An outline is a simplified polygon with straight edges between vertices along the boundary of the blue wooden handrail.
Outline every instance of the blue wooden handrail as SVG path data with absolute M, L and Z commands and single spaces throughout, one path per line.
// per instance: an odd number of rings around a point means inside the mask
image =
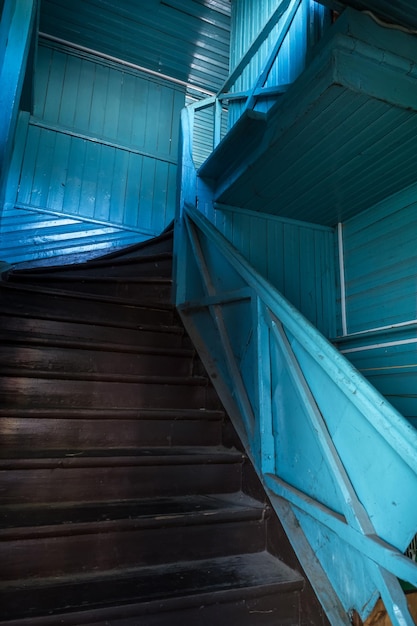
M 314 327 L 277 290 L 273 288 L 188 200 L 182 203 L 182 217 L 179 222 L 182 241 L 182 262 L 177 264 L 177 306 L 240 433 L 249 453 L 294 546 L 333 624 L 348 624 L 348 611 L 354 608 L 365 617 L 380 594 L 395 626 L 411 626 L 413 622 L 397 578 L 417 586 L 417 565 L 403 554 L 417 527 L 417 510 L 413 499 L 417 490 L 417 434 L 409 424 Z M 196 268 L 190 284 L 182 271 L 193 264 Z M 238 328 L 245 320 L 241 343 Z M 247 341 L 246 353 L 242 354 L 242 341 Z M 248 331 L 248 312 L 252 320 Z

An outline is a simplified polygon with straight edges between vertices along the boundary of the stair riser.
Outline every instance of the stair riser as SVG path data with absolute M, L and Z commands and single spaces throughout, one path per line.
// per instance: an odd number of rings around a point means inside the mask
M 3 417 L 0 421 L 0 438 L 4 450 L 62 449 L 118 447 L 125 448 L 131 446 L 185 446 L 220 445 L 222 434 L 221 420 L 172 419 L 61 419 L 9 418 Z
M 162 309 L 129 305 L 124 305 L 103 300 L 91 300 L 66 297 L 57 295 L 29 293 L 15 291 L 7 292 L 0 290 L 0 311 L 40 317 L 52 311 L 55 318 L 62 318 L 66 321 L 89 321 L 93 323 L 118 325 L 129 324 L 139 325 L 144 324 L 158 325 L 159 324 L 170 325 L 174 323 L 174 312 L 170 309 Z
M 193 369 L 193 357 L 180 355 L 140 354 L 114 352 L 72 349 L 68 348 L 52 347 L 27 348 L 22 345 L 2 347 L 2 358 L 7 369 L 15 369 L 34 370 L 68 373 L 68 378 L 73 373 L 87 373 L 131 375 L 166 376 L 191 376 Z M 0 373 L 4 368 L 0 366 Z
M 137 283 L 122 279 L 109 282 L 92 281 L 84 282 L 80 279 L 75 281 L 68 281 L 63 278 L 50 279 L 46 277 L 42 279 L 37 278 L 30 281 L 31 287 L 36 285 L 41 288 L 54 289 L 63 289 L 69 292 L 102 295 L 134 301 L 148 299 L 153 302 L 170 302 L 172 289 L 171 284 L 146 283 Z
M 196 493 L 231 493 L 239 490 L 241 485 L 241 463 L 228 463 L 198 464 L 118 467 L 110 466 L 110 459 L 108 467 L 60 467 L 58 462 L 54 468 L 28 469 L 12 469 L 0 471 L 0 491 L 4 504 L 17 504 L 86 501 L 96 502 L 110 500 L 118 500 L 168 496 L 188 495 Z
M 93 572 L 103 572 L 119 568 L 155 565 L 180 561 L 234 555 L 244 552 L 259 552 L 265 548 L 265 530 L 263 521 L 241 521 L 211 524 L 202 523 L 187 525 L 187 520 L 179 521 L 177 526 L 142 528 L 116 532 L 100 532 L 81 535 L 7 541 L 0 542 L 0 580 L 13 580 L 29 578 L 35 576 L 54 576 Z M 72 532 L 68 525 L 68 533 Z
M 11 407 L 27 409 L 32 408 L 101 408 L 105 409 L 130 408 L 162 408 L 166 409 L 181 408 L 200 408 L 215 409 L 220 408 L 218 399 L 211 387 L 182 384 L 166 384 L 132 383 L 73 380 L 55 380 L 26 377 L 2 377 L 0 381 L 0 401 L 3 407 Z
M 128 345 L 160 347 L 181 347 L 185 344 L 190 345 L 189 340 L 174 327 L 172 329 L 166 328 L 152 330 L 142 329 L 138 330 L 116 326 L 105 326 L 80 322 L 62 322 L 51 319 L 41 319 L 26 317 L 13 317 L 0 314 L 0 328 L 3 332 L 8 333 L 11 340 L 15 334 L 17 338 L 33 340 L 40 336 L 45 337 L 50 337 L 51 341 L 59 339 L 87 342 L 108 342 Z

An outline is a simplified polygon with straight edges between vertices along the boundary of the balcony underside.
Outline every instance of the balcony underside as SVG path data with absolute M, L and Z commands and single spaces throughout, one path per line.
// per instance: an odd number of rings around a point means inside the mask
M 357 214 L 384 198 L 415 182 L 417 178 L 416 162 L 417 148 L 415 137 L 417 130 L 417 40 L 410 35 L 380 27 L 369 17 L 348 9 L 329 32 L 330 37 L 321 42 L 315 57 L 307 69 L 270 111 L 266 123 L 264 118 L 246 117 L 230 132 L 199 170 L 199 175 L 207 180 L 214 189 L 215 200 L 220 203 L 331 226 Z

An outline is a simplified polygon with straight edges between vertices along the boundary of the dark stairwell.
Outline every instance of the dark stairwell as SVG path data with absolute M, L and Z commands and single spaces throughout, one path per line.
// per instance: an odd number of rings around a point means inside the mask
M 200 625 L 317 625 L 327 623 L 237 441 L 233 430 L 170 301 L 172 234 L 168 232 L 153 241 L 101 259 L 65 267 L 10 271 L 0 284 L 1 349 L 0 416 L 1 449 L 0 468 L 1 525 L 0 534 L 0 623 L 12 625 Z

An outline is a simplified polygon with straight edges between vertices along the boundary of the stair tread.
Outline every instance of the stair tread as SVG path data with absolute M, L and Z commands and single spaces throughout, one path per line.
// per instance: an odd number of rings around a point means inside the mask
M 201 386 L 205 387 L 208 386 L 208 378 L 203 376 L 155 376 L 118 373 L 111 374 L 88 372 L 72 372 L 72 373 L 38 369 L 32 370 L 23 368 L 19 370 L 11 368 L 2 368 L 0 372 L 0 378 L 18 379 L 22 381 L 25 379 L 33 379 L 70 381 L 95 382 L 122 383 L 127 384 L 131 383 L 148 384 L 171 385 L 181 385 L 197 387 Z
M 38 274 L 49 274 L 56 273 L 57 276 L 62 272 L 74 272 L 86 270 L 92 270 L 97 268 L 114 267 L 133 264 L 138 265 L 145 263 L 163 261 L 172 259 L 172 253 L 168 252 L 161 252 L 159 253 L 149 254 L 137 257 L 123 258 L 104 259 L 100 257 L 92 259 L 86 263 L 84 262 L 67 265 L 52 265 L 45 267 L 23 268 L 21 269 L 17 266 L 10 271 L 10 275 L 15 275 L 31 277 Z
M 2 332 L 0 329 L 0 340 L 3 346 L 13 347 L 22 345 L 30 349 L 45 348 L 58 348 L 77 351 L 80 350 L 95 351 L 117 353 L 126 353 L 155 355 L 168 356 L 191 357 L 195 355 L 195 350 L 190 348 L 174 347 L 143 346 L 139 345 L 118 343 L 109 341 L 77 340 L 46 336 L 41 337 L 33 335 L 32 332 L 28 338 L 20 333 Z
M 169 302 L 153 301 L 148 298 L 133 301 L 125 298 L 99 294 L 91 294 L 84 292 L 80 292 L 62 289 L 50 288 L 42 286 L 13 283 L 0 281 L 0 289 L 17 292 L 25 292 L 29 294 L 35 294 L 47 296 L 57 296 L 77 300 L 100 302 L 108 303 L 119 304 L 125 307 L 134 308 L 140 308 L 164 310 L 174 310 L 174 305 Z M 0 311 L 3 309 L 0 306 Z
M 146 566 L 99 574 L 95 573 L 74 576 L 46 578 L 28 581 L 16 581 L 0 584 L 0 594 L 5 596 L 13 608 L 4 607 L 4 618 L 11 610 L 14 618 L 41 615 L 46 611 L 50 614 L 63 612 L 67 613 L 82 606 L 89 609 L 136 603 L 140 605 L 154 601 L 164 601 L 177 598 L 188 598 L 193 602 L 198 602 L 205 596 L 210 596 L 210 604 L 219 600 L 218 596 L 224 594 L 248 597 L 263 593 L 276 593 L 282 591 L 301 591 L 304 581 L 300 575 L 267 552 L 254 553 L 152 566 Z M 25 611 L 24 606 L 34 607 L 28 598 L 36 599 L 36 608 L 30 608 Z M 52 612 L 50 605 L 53 596 L 54 607 Z M 22 596 L 26 599 L 22 604 Z
M 0 417 L 5 418 L 9 417 L 14 419 L 21 417 L 30 417 L 50 419 L 105 419 L 140 419 L 163 420 L 167 419 L 206 420 L 220 420 L 224 418 L 224 411 L 217 409 L 208 409 L 204 408 L 198 409 L 166 409 L 162 408 L 136 409 L 127 408 L 107 409 L 82 408 L 78 409 L 64 408 L 8 408 L 0 407 Z
M 223 446 L 187 446 L 163 447 L 147 447 L 76 449 L 34 449 L 26 450 L 0 449 L 0 469 L 12 468 L 59 467 L 96 467 L 135 465 L 161 465 L 206 463 L 210 464 L 223 463 L 240 463 L 244 457 L 242 453 L 234 448 L 227 448 Z
M 39 281 L 47 283 L 59 281 L 61 283 L 100 283 L 107 284 L 120 282 L 121 283 L 154 284 L 172 284 L 172 277 L 152 276 L 137 277 L 123 276 L 119 277 L 115 276 L 80 276 L 76 274 L 70 275 L 69 273 L 62 276 L 43 274 L 38 275 L 34 274 L 30 274 L 30 280 L 34 282 Z M 20 281 L 26 281 L 29 277 L 19 274 L 10 273 L 8 276 L 8 281 L 12 283 L 15 281 L 20 285 Z
M 233 518 L 257 518 L 263 516 L 264 504 L 240 492 L 230 494 L 190 495 L 185 496 L 145 498 L 138 500 L 104 501 L 91 503 L 87 502 L 54 503 L 46 505 L 32 504 L 2 506 L 0 514 L 0 539 L 4 540 L 36 534 L 36 536 L 61 534 L 61 528 L 70 525 L 71 532 L 97 532 L 100 524 L 102 533 L 109 526 L 114 527 L 114 521 L 123 527 L 154 524 L 165 526 L 169 523 L 181 524 L 190 522 L 190 518 L 198 519 L 203 517 L 208 521 L 215 521 Z
M 69 324 L 72 326 L 86 327 L 94 329 L 96 327 L 107 329 L 127 329 L 137 331 L 169 333 L 184 335 L 184 328 L 177 324 L 168 325 L 156 325 L 139 323 L 139 324 L 128 323 L 121 321 L 116 324 L 107 321 L 95 320 L 93 323 L 82 319 L 78 320 L 71 316 L 70 318 L 65 316 L 55 315 L 46 310 L 42 317 L 23 312 L 15 313 L 11 313 L 0 310 L 0 319 L 5 318 L 9 320 L 22 320 L 26 321 L 30 320 L 34 323 L 39 322 L 44 325 L 59 323 Z M 55 333 L 40 333 L 32 330 L 22 331 L 17 328 L 14 330 L 8 330 L 8 335 L 13 332 L 19 333 L 26 332 L 31 335 L 48 337 Z M 62 333 L 60 333 L 59 337 L 62 337 Z M 14 324 L 10 322 L 9 326 Z

